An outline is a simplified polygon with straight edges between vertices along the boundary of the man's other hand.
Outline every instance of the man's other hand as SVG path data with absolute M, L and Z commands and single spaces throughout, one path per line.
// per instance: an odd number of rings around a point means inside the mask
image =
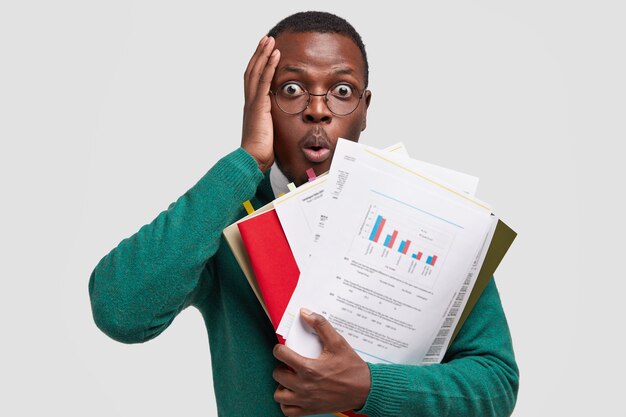
M 324 413 L 330 413 L 362 408 L 367 398 L 370 388 L 370 371 L 366 363 L 358 356 L 347 342 L 324 317 L 302 308 L 301 317 L 320 337 L 323 347 L 321 355 L 316 359 L 305 358 L 286 346 L 278 344 L 274 349 L 274 356 L 284 364 L 274 370 L 273 377 L 279 384 L 273 398 L 279 403 L 284 414 L 290 417 Z
M 244 83 L 245 103 L 243 115 L 243 123 L 241 147 L 249 153 L 257 162 L 260 169 L 265 172 L 270 168 L 274 160 L 273 145 L 273 127 L 271 114 L 270 85 L 280 58 L 280 51 L 274 50 L 275 42 L 274 38 L 265 36 L 260 41 L 254 54 L 249 62 L 244 75 Z

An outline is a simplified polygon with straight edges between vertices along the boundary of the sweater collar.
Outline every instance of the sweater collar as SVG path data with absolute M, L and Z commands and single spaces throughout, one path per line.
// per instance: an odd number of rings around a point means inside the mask
M 260 201 L 264 205 L 274 200 L 275 198 L 272 188 L 271 183 L 270 177 L 271 169 L 264 174 L 264 178 L 259 184 L 257 188 L 256 196 Z

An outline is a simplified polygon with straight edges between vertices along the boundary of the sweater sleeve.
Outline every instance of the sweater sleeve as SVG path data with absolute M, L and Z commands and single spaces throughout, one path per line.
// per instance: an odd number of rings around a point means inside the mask
M 132 236 L 124 240 L 100 261 L 92 273 L 89 282 L 89 292 L 94 320 L 98 327 L 113 339 L 126 343 L 138 343 L 154 338 L 168 327 L 178 313 L 194 301 L 195 289 L 199 287 L 201 278 L 211 280 L 211 268 L 204 267 L 218 249 L 223 229 L 236 220 L 244 201 L 252 198 L 263 176 L 254 159 L 243 148 L 239 148 L 217 162 L 197 183 L 166 210 Z
M 496 417 L 509 416 L 512 412 L 516 401 L 519 378 L 508 327 L 493 278 L 486 288 L 464 324 L 441 364 L 421 366 L 378 364 L 368 364 L 371 372 L 371 389 L 363 409 L 356 411 L 372 417 L 414 416 L 425 417 L 446 416 L 483 417 L 492 416 Z

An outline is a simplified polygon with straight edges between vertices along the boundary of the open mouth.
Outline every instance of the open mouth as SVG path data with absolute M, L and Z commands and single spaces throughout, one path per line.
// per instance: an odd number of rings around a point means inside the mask
M 313 163 L 320 163 L 326 161 L 330 156 L 330 149 L 326 147 L 320 146 L 312 146 L 303 148 L 304 155 L 307 160 Z
M 331 155 L 330 144 L 330 140 L 324 129 L 320 127 L 316 127 L 310 131 L 308 135 L 303 138 L 301 142 L 301 148 L 306 159 L 312 163 L 320 163 L 326 161 Z

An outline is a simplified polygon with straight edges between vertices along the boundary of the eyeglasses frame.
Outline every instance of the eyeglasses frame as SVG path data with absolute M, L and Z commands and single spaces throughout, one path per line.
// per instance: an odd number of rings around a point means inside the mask
M 278 91 L 273 91 L 270 89 L 268 94 L 273 95 L 276 103 L 279 109 L 283 112 L 290 115 L 296 115 L 305 111 L 309 106 L 311 102 L 311 96 L 320 97 L 324 97 L 325 104 L 328 109 L 332 113 L 337 116 L 347 116 L 351 114 L 358 109 L 362 98 L 367 89 L 364 89 L 359 95 L 357 104 L 353 110 L 348 113 L 342 114 L 337 113 L 332 110 L 328 105 L 328 95 L 332 89 L 338 85 L 340 85 L 343 83 L 338 83 L 333 85 L 329 88 L 325 94 L 316 94 L 312 93 L 301 84 L 296 82 L 288 82 L 283 84 L 281 87 L 287 84 L 292 83 L 298 84 L 308 95 L 307 103 L 305 107 L 301 110 L 297 112 L 288 112 L 283 109 L 278 102 L 276 96 L 278 93 Z M 358 91 L 360 90 L 357 87 L 351 86 Z

